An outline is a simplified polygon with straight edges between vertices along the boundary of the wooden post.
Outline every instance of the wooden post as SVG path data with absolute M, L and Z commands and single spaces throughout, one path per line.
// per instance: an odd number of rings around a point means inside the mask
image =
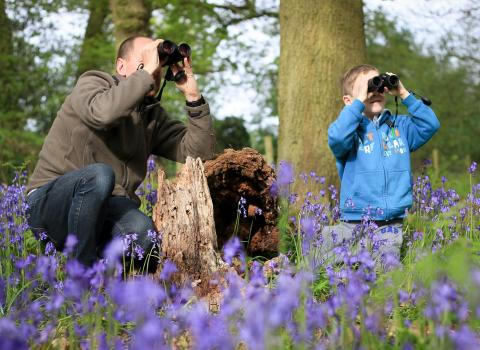
M 265 158 L 266 162 L 270 165 L 273 164 L 274 160 L 272 135 L 267 135 L 265 137 L 264 135 Z

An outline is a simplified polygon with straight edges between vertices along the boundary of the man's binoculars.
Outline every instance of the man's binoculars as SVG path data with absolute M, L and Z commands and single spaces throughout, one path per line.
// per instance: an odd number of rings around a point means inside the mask
M 398 87 L 399 81 L 398 76 L 397 76 L 393 74 L 388 74 L 384 73 L 370 79 L 368 82 L 368 92 L 372 92 L 376 91 L 380 93 L 384 93 L 384 89 L 386 86 L 389 90 L 394 89 Z
M 177 44 L 169 40 L 165 40 L 159 44 L 157 48 L 159 59 L 161 66 L 169 66 L 178 62 L 182 61 L 186 57 L 190 57 L 191 53 L 191 49 L 189 45 L 185 43 L 183 43 L 177 46 Z M 179 70 L 174 76 L 172 71 L 169 67 L 164 78 L 169 81 L 174 81 L 178 83 L 184 82 L 187 78 L 184 70 Z

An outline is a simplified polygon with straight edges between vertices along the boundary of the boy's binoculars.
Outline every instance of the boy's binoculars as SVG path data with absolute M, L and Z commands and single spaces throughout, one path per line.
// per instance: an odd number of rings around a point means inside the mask
M 372 92 L 376 91 L 380 93 L 384 93 L 384 89 L 386 86 L 389 90 L 397 88 L 398 87 L 399 81 L 398 76 L 393 74 L 388 74 L 384 73 L 370 79 L 368 82 L 368 92 Z
M 168 40 L 165 40 L 159 44 L 157 48 L 160 63 L 162 67 L 171 65 L 181 61 L 186 57 L 190 57 L 191 53 L 191 49 L 189 45 L 185 43 L 178 45 L 172 41 Z M 186 81 L 187 77 L 184 70 L 180 70 L 174 75 L 172 71 L 169 66 L 166 73 L 165 78 L 168 81 L 174 81 L 177 83 L 182 83 Z

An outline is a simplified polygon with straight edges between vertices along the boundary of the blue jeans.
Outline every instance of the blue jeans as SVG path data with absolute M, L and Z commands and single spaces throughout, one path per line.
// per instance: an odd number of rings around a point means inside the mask
M 106 244 L 114 237 L 121 237 L 131 233 L 136 233 L 138 237 L 136 242 L 147 255 L 151 250 L 154 244 L 147 236 L 147 231 L 155 229 L 152 220 L 138 209 L 137 204 L 128 198 L 112 196 L 116 176 L 110 166 L 98 163 L 86 166 L 85 168 L 67 173 L 31 192 L 27 197 L 28 211 L 28 223 L 34 233 L 44 232 L 58 250 L 63 250 L 68 234 L 74 234 L 78 241 L 73 251 L 73 257 L 85 265 L 90 266 L 100 257 Z

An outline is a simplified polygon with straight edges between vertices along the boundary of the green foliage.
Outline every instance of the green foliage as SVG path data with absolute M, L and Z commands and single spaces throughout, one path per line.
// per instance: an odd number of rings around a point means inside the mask
M 69 90 L 73 68 L 73 63 L 68 59 L 72 53 L 70 49 L 65 44 L 46 39 L 45 33 L 52 27 L 40 20 L 51 11 L 56 11 L 61 6 L 59 1 L 51 2 L 6 2 L 6 17 L 2 18 L 2 24 L 10 26 L 10 50 L 1 52 L 0 84 L 2 88 L 2 94 L 0 94 L 0 127 L 4 129 L 21 130 L 25 128 L 28 120 L 33 121 L 37 128 L 44 131 L 48 129 L 62 100 Z M 8 39 L 2 37 L 2 41 Z M 59 62 L 55 65 L 51 62 Z M 60 65 L 63 60 L 64 64 Z
M 17 130 L 12 130 L 0 128 L 0 143 L 2 146 L 0 149 L 0 183 L 8 183 L 13 177 L 14 171 L 25 168 L 30 173 L 33 171 L 43 140 L 42 136 L 33 132 Z
M 456 160 L 463 159 L 469 156 L 473 159 L 480 159 L 480 144 L 475 140 L 480 131 L 480 126 L 475 121 L 477 117 L 477 102 L 480 95 L 480 84 L 470 75 L 469 67 L 461 64 L 454 64 L 445 57 L 437 53 L 427 51 L 423 45 L 418 44 L 414 34 L 409 29 L 397 29 L 395 19 L 387 19 L 381 11 L 366 14 L 367 57 L 370 63 L 378 67 L 380 71 L 396 72 L 407 89 L 411 89 L 420 95 L 426 96 L 432 100 L 432 107 L 441 122 L 441 129 L 427 144 L 414 154 L 413 159 L 417 165 L 425 158 L 430 158 L 432 150 L 436 147 L 440 151 L 442 163 L 457 164 Z M 392 98 L 390 98 L 389 108 L 394 112 L 395 106 Z M 405 107 L 400 103 L 399 113 L 407 113 Z M 448 170 L 464 170 L 452 168 Z
M 213 9 L 207 5 L 203 6 L 193 2 L 185 2 L 180 0 L 172 1 L 155 0 L 151 2 L 153 10 L 152 17 L 153 36 L 159 38 L 171 40 L 179 44 L 183 42 L 188 43 L 192 49 L 192 64 L 194 71 L 199 80 L 199 84 L 207 99 L 210 93 L 203 88 L 207 85 L 206 75 L 213 70 L 213 63 L 215 51 L 220 42 L 227 37 L 227 30 L 218 26 Z M 166 87 L 162 99 L 162 105 L 174 116 L 183 116 L 184 99 L 183 95 L 176 90 L 173 83 L 169 82 Z
M 78 60 L 77 70 L 76 74 L 77 78 L 83 73 L 88 70 L 95 69 L 110 72 L 114 72 L 114 68 L 115 52 L 111 21 L 107 18 L 109 11 L 109 1 L 105 0 L 97 1 L 91 0 L 89 4 L 89 18 Z
M 222 120 L 215 120 L 214 124 L 216 139 L 216 152 L 221 153 L 224 149 L 228 148 L 232 148 L 238 150 L 244 147 L 250 147 L 250 141 L 248 132 L 244 124 L 245 121 L 241 118 L 235 117 L 228 117 Z
M 273 160 L 275 164 L 277 160 L 278 148 L 278 137 L 274 132 L 273 128 L 266 128 L 258 126 L 257 128 L 250 132 L 251 147 L 255 149 L 262 154 L 266 154 L 265 138 L 269 136 L 272 140 L 273 146 Z
M 254 2 L 249 2 L 244 5 L 237 5 L 230 3 L 210 3 L 205 1 L 187 2 L 180 0 L 171 1 L 159 0 L 152 0 L 152 12 L 153 36 L 172 40 L 178 43 L 187 42 L 192 48 L 192 61 L 194 71 L 198 78 L 200 87 L 206 98 L 215 104 L 215 97 L 222 89 L 225 84 L 232 85 L 232 73 L 241 76 L 241 87 L 250 88 L 257 92 L 258 98 L 251 102 L 258 105 L 263 110 L 273 111 L 270 115 L 276 115 L 276 101 L 271 99 L 271 90 L 276 89 L 277 64 L 268 65 L 260 64 L 261 60 L 270 54 L 270 46 L 259 45 L 254 41 L 247 43 L 241 39 L 242 31 L 235 30 L 240 23 L 259 29 L 273 37 L 278 37 L 278 21 L 276 17 L 276 6 L 274 1 L 267 1 L 260 5 Z M 182 110 L 184 103 L 183 96 L 176 91 L 173 84 L 168 83 L 161 102 L 173 116 L 183 115 Z M 267 19 L 258 23 L 258 18 Z

